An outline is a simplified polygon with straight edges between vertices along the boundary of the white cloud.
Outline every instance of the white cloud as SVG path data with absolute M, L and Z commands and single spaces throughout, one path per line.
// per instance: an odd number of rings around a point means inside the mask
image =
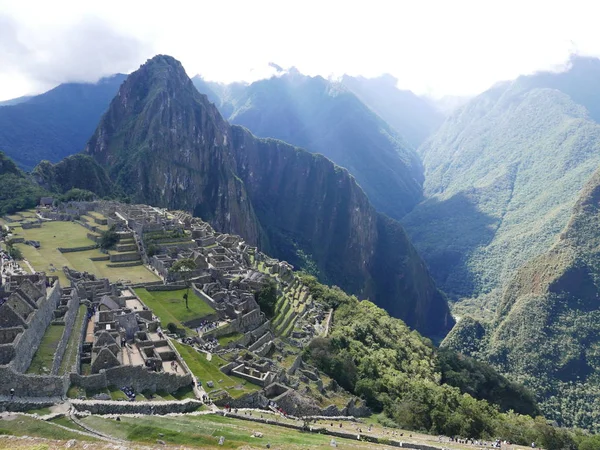
M 222 81 L 251 80 L 273 73 L 268 64 L 271 60 L 284 67 L 294 66 L 309 75 L 338 76 L 344 73 L 374 76 L 387 72 L 398 78 L 400 86 L 420 93 L 465 95 L 480 92 L 497 81 L 563 64 L 572 50 L 588 55 L 600 55 L 595 22 L 599 7 L 592 2 L 574 0 L 567 2 L 532 0 L 528 1 L 426 0 L 415 2 L 381 0 L 359 1 L 317 0 L 295 1 L 230 0 L 198 1 L 104 1 L 56 0 L 52 2 L 0 0 L 0 90 L 0 99 L 46 89 L 56 83 L 77 80 L 92 80 L 109 73 L 131 71 L 156 53 L 170 54 L 182 61 L 189 75 L 200 73 L 207 79 Z

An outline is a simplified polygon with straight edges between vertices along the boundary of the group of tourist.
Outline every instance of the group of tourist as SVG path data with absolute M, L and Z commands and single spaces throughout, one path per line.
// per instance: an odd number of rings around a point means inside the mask
M 200 324 L 196 329 L 196 333 L 197 332 L 199 336 L 201 332 L 203 333 L 214 329 L 218 327 L 218 322 L 203 320 Z
M 214 350 L 219 344 L 217 339 L 211 336 L 204 339 L 204 342 L 200 343 L 199 346 L 201 350 L 212 353 Z
M 121 388 L 121 391 L 127 396 L 130 401 L 135 401 L 136 396 L 135 392 L 132 387 L 126 386 L 125 386 Z

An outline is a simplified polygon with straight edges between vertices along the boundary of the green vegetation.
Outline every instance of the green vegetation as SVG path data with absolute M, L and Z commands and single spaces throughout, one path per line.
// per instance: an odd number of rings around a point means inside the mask
M 22 172 L 17 167 L 12 160 L 0 151 L 0 216 L 22 210 L 34 207 L 39 204 L 40 197 L 48 194 L 44 190 L 37 185 Z M 4 130 L 0 132 L 0 145 L 2 140 L 1 134 Z
M 59 376 L 70 372 L 76 363 L 80 345 L 81 336 L 79 332 L 83 326 L 83 322 L 86 316 L 87 308 L 85 305 L 79 305 L 76 318 L 74 323 L 72 332 L 69 338 L 61 364 L 59 371 Z
M 596 172 L 583 190 L 567 226 L 552 249 L 522 267 L 507 286 L 498 308 L 496 317 L 491 323 L 483 324 L 474 319 L 462 320 L 444 341 L 444 345 L 488 361 L 503 372 L 508 373 L 536 393 L 542 410 L 548 417 L 565 426 L 578 426 L 600 433 L 600 313 L 597 294 L 600 290 L 600 232 L 600 172 Z
M 160 320 L 163 326 L 172 323 L 178 328 L 184 328 L 189 335 L 196 335 L 196 332 L 188 327 L 187 323 L 206 317 L 215 313 L 214 309 L 194 293 L 192 293 L 189 303 L 189 307 L 186 307 L 184 297 L 186 289 L 170 291 L 149 291 L 143 288 L 134 289 L 144 304 L 149 307 Z
M 116 245 L 119 240 L 119 235 L 117 234 L 115 224 L 107 230 L 101 233 L 99 241 L 100 248 L 105 250 L 114 249 Z
M 50 374 L 57 347 L 64 332 L 64 325 L 54 325 L 52 324 L 48 326 L 37 350 L 27 371 L 27 373 L 46 375 Z
M 93 416 L 82 419 L 85 424 L 99 431 L 107 433 L 118 438 L 154 445 L 157 440 L 164 440 L 168 445 L 205 448 L 264 448 L 268 442 L 272 448 L 283 448 L 287 450 L 310 449 L 325 449 L 330 448 L 331 436 L 314 433 L 303 433 L 295 430 L 273 425 L 269 425 L 214 415 L 203 415 L 201 416 L 161 417 L 145 416 L 137 418 L 121 417 L 120 421 Z M 340 447 L 361 449 L 374 448 L 374 445 L 339 438 Z M 252 438 L 254 431 L 262 433 L 264 438 Z M 219 436 L 225 436 L 224 446 L 218 446 Z
M 228 362 L 214 354 L 209 362 L 204 353 L 200 353 L 191 347 L 175 341 L 173 343 L 195 377 L 203 383 L 203 387 L 210 393 L 221 389 L 229 393 L 232 398 L 237 398 L 243 395 L 260 389 L 260 386 L 255 385 L 235 376 L 227 376 L 218 369 Z M 207 386 L 208 381 L 214 382 L 214 388 L 212 389 Z
M 269 278 L 267 282 L 261 289 L 261 290 L 255 293 L 255 298 L 257 302 L 260 307 L 262 312 L 264 312 L 267 318 L 273 318 L 275 311 L 275 307 L 277 300 L 277 283 L 273 279 Z
M 217 338 L 218 343 L 222 346 L 224 347 L 228 345 L 229 343 L 234 342 L 242 338 L 243 334 L 237 332 L 229 334 L 225 335 L 224 335 Z
M 591 120 L 587 111 L 562 92 L 544 88 L 544 82 L 536 87 L 535 78 L 541 75 L 521 78 L 513 83 L 503 83 L 483 93 L 455 112 L 419 150 L 426 168 L 425 192 L 429 197 L 402 220 L 412 241 L 428 264 L 432 274 L 444 292 L 456 301 L 472 298 L 479 299 L 455 305 L 457 315 L 471 314 L 487 320 L 492 318 L 503 289 L 520 266 L 549 249 L 568 220 L 580 190 L 600 164 L 600 126 Z M 589 80 L 587 90 L 596 90 L 595 85 Z
M 47 415 L 51 413 L 51 411 L 49 407 L 46 407 L 42 408 L 27 410 L 26 413 L 31 414 L 36 414 L 40 416 L 42 416 Z
M 361 302 L 337 289 L 319 285 L 312 277 L 304 276 L 314 298 L 335 307 L 332 330 L 327 338 L 315 338 L 305 350 L 304 357 L 333 378 L 343 387 L 364 398 L 375 411 L 381 411 L 401 427 L 436 434 L 491 438 L 501 437 L 524 446 L 534 441 L 547 448 L 557 449 L 571 446 L 573 437 L 565 431 L 548 426 L 544 418 L 517 414 L 510 410 L 516 410 L 536 415 L 537 409 L 530 394 L 522 387 L 510 382 L 487 366 L 448 351 L 438 352 L 429 341 L 407 327 L 402 321 L 390 317 L 385 311 L 368 301 Z M 499 406 L 490 401 L 500 401 Z
M 188 299 L 189 295 L 190 283 L 189 281 L 191 273 L 196 269 L 196 264 L 193 259 L 189 258 L 183 258 L 177 260 L 170 269 L 170 272 L 174 273 L 183 278 L 186 285 L 186 291 L 183 297 L 185 301 L 185 306 L 189 311 Z
M 0 423 L 0 435 L 30 436 L 34 436 L 52 439 L 68 440 L 73 439 L 89 441 L 97 441 L 92 437 L 68 431 L 55 425 L 51 422 L 47 422 L 26 416 L 19 415 L 13 417 L 9 420 L 2 420 Z
M 15 244 L 36 271 L 44 271 L 51 275 L 57 275 L 62 285 L 67 287 L 68 281 L 62 270 L 63 265 L 81 271 L 86 271 L 101 277 L 105 277 L 114 282 L 120 279 L 130 280 L 132 282 L 142 282 L 157 281 L 158 277 L 144 266 L 138 266 L 119 268 L 111 268 L 107 266 L 111 261 L 91 261 L 90 257 L 105 256 L 98 250 L 93 250 L 65 253 L 58 252 L 58 247 L 70 248 L 95 245 L 87 236 L 88 230 L 77 223 L 55 221 L 57 222 L 44 222 L 41 228 L 23 229 L 18 229 L 18 236 L 28 240 L 35 240 L 40 241 L 41 245 L 38 249 L 26 244 Z

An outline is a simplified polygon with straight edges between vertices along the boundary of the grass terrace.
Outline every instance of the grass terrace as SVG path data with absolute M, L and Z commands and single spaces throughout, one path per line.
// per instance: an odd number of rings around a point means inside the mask
M 93 437 L 84 435 L 69 431 L 57 426 L 53 423 L 40 420 L 31 417 L 20 415 L 11 415 L 4 418 L 0 423 L 0 435 L 29 436 L 35 436 L 50 439 L 68 440 L 73 439 L 91 441 L 97 441 Z M 44 448 L 50 448 L 45 445 Z
M 218 337 L 217 340 L 218 341 L 220 345 L 224 347 L 228 345 L 229 343 L 234 342 L 242 338 L 243 336 L 244 335 L 238 332 L 234 332 L 234 333 L 229 334 Z
M 194 376 L 202 382 L 205 390 L 209 393 L 221 389 L 228 392 L 232 398 L 237 398 L 241 396 L 261 389 L 261 387 L 248 382 L 241 378 L 234 376 L 227 376 L 218 369 L 227 363 L 226 361 L 216 355 L 212 355 L 212 359 L 209 361 L 204 353 L 200 353 L 190 346 L 184 345 L 174 340 L 173 342 L 177 350 L 184 359 Z M 206 383 L 211 380 L 214 384 L 214 388 L 209 388 Z
M 63 265 L 79 271 L 86 271 L 100 277 L 106 277 L 111 281 L 128 280 L 134 283 L 156 281 L 160 279 L 143 265 L 138 266 L 111 268 L 107 266 L 111 261 L 91 261 L 91 257 L 104 256 L 98 249 L 76 252 L 64 253 L 58 252 L 59 247 L 68 248 L 88 246 L 95 243 L 86 236 L 89 230 L 78 224 L 71 222 L 52 221 L 43 223 L 42 228 L 18 229 L 18 236 L 30 240 L 40 241 L 41 246 L 38 250 L 32 246 L 24 244 L 15 244 L 21 251 L 25 259 L 27 259 L 36 271 L 44 271 L 50 275 L 57 275 L 63 287 L 69 284 L 62 270 Z
M 50 324 L 47 329 L 27 371 L 27 373 L 33 374 L 46 375 L 50 374 L 52 367 L 54 357 L 59 343 L 65 329 L 64 325 L 54 325 Z
M 81 339 L 80 332 L 86 315 L 87 309 L 85 305 L 80 305 L 78 309 L 77 316 L 68 342 L 59 371 L 60 376 L 70 372 L 72 367 L 76 364 Z
M 189 335 L 196 335 L 195 331 L 186 326 L 189 321 L 201 319 L 215 313 L 215 310 L 194 293 L 192 289 L 189 290 L 189 309 L 186 308 L 183 296 L 187 289 L 183 289 L 172 291 L 149 291 L 143 288 L 139 288 L 134 291 L 138 295 L 145 305 L 149 307 L 160 320 L 163 327 L 166 327 L 168 323 L 174 323 L 179 328 L 184 328 Z

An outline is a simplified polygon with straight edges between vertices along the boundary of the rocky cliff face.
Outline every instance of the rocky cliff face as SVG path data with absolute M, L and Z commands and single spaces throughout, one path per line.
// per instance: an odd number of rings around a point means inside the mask
M 112 179 L 137 201 L 193 211 L 221 231 L 235 233 L 279 258 L 289 260 L 298 268 L 306 267 L 318 272 L 321 278 L 363 297 L 368 297 L 429 336 L 443 336 L 453 324 L 445 299 L 435 286 L 424 265 L 398 223 L 378 214 L 350 174 L 321 155 L 315 155 L 276 140 L 256 138 L 246 129 L 228 124 L 204 95 L 198 93 L 179 62 L 167 56 L 157 56 L 145 64 L 126 80 L 85 150 L 108 170 Z
M 233 124 L 244 126 L 257 136 L 280 139 L 314 153 L 319 153 L 346 169 L 352 174 L 375 208 L 393 218 L 401 218 L 422 199 L 423 168 L 416 154 L 395 129 L 388 124 L 343 84 L 326 80 L 320 76 L 310 77 L 303 75 L 294 68 L 286 73 L 247 85 L 238 84 L 224 85 L 207 82 L 198 77 L 194 77 L 194 82 L 199 91 L 208 95 L 218 106 L 222 114 Z M 412 110 L 413 118 L 418 114 Z

